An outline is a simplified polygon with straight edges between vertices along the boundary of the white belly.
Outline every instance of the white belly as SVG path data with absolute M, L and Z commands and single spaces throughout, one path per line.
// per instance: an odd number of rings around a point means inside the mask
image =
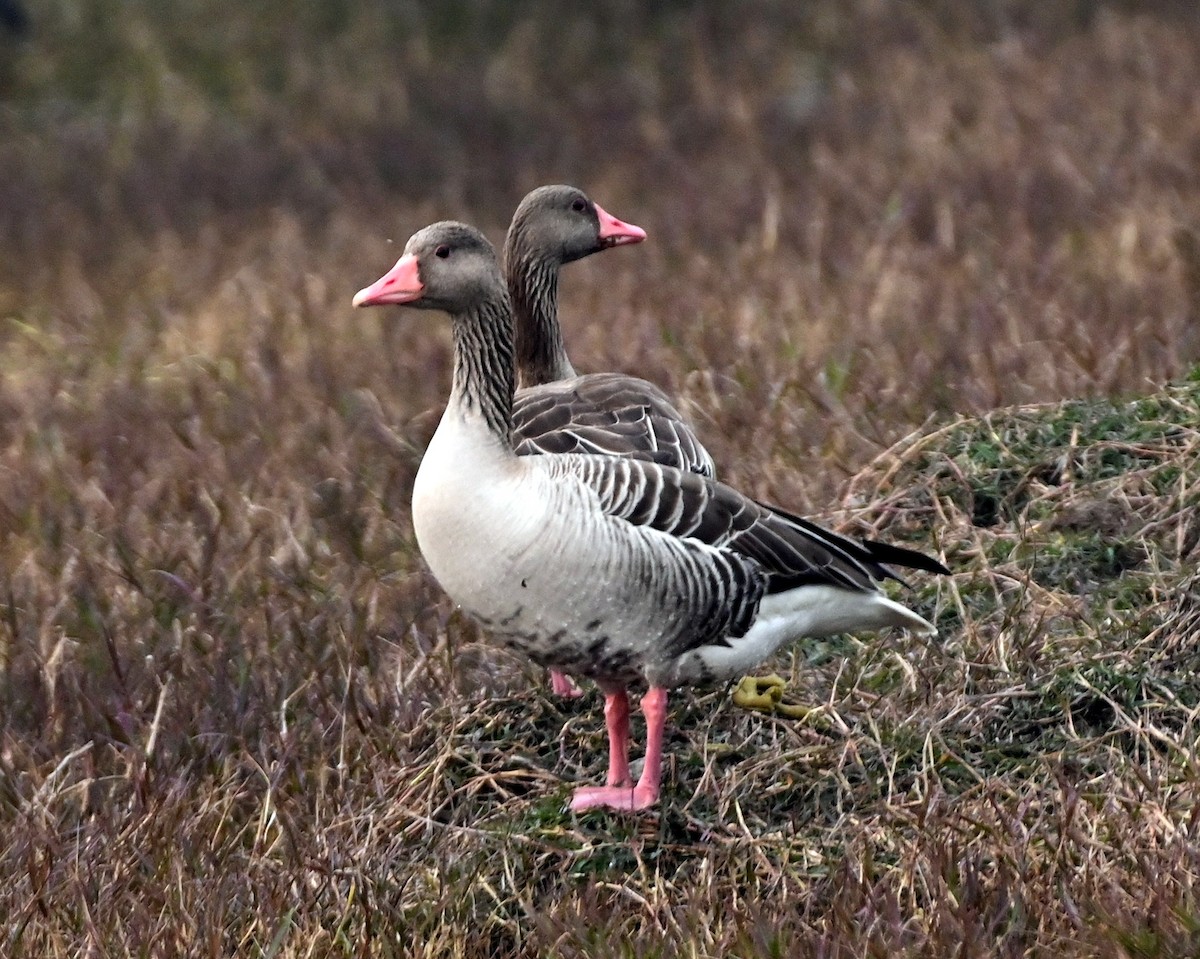
M 578 672 L 582 654 L 598 669 L 618 662 L 639 674 L 661 647 L 664 634 L 677 627 L 676 619 L 626 575 L 629 534 L 613 535 L 618 522 L 599 513 L 584 487 L 552 480 L 535 457 L 514 457 L 472 424 L 443 420 L 429 447 L 414 484 L 413 522 L 421 552 L 438 582 L 455 603 L 478 619 L 489 632 L 548 665 L 572 663 Z
M 419 469 L 414 486 L 412 509 L 414 527 L 421 552 L 438 582 L 456 603 L 486 622 L 496 622 L 511 615 L 519 597 L 522 559 L 536 542 L 546 520 L 546 505 L 529 494 L 522 470 L 512 468 L 515 462 L 485 430 L 466 429 L 447 414 L 432 440 Z

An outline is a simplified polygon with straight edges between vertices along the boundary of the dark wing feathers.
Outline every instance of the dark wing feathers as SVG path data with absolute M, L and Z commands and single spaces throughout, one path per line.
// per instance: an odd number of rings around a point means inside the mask
M 880 564 L 889 564 L 948 576 L 951 571 L 939 561 L 917 551 L 871 540 L 862 540 L 862 544 L 869 552 L 873 561 Z
M 518 454 L 592 453 L 633 458 L 675 467 L 705 476 L 715 476 L 714 463 L 690 427 L 662 391 L 649 382 L 619 374 L 604 373 L 587 375 L 517 391 L 514 401 L 514 443 Z
M 905 582 L 887 566 L 892 565 L 945 575 L 950 575 L 950 570 L 937 560 L 917 551 L 871 540 L 857 540 L 831 533 L 808 520 L 778 508 L 759 503 L 759 507 L 814 535 L 835 543 L 849 555 L 872 570 L 875 579 L 892 579 Z
M 647 526 L 682 538 L 693 539 L 752 560 L 766 576 L 768 594 L 806 585 L 832 585 L 856 591 L 874 591 L 878 580 L 896 577 L 883 563 L 892 563 L 933 572 L 948 572 L 938 561 L 913 551 L 870 541 L 859 542 L 824 529 L 807 520 L 758 503 L 711 479 L 644 461 L 581 456 L 567 467 L 595 492 L 604 511 L 639 526 Z

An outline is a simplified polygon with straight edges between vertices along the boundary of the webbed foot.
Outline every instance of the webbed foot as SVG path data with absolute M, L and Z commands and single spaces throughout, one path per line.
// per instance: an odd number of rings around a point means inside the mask
M 568 699 L 579 698 L 584 694 L 569 676 L 557 670 L 550 670 L 551 689 L 554 695 Z
M 636 786 L 618 786 L 586 787 L 575 790 L 570 805 L 571 810 L 575 812 L 598 808 L 606 808 L 618 811 L 630 812 L 639 811 L 653 806 L 658 801 L 658 789 L 640 785 Z

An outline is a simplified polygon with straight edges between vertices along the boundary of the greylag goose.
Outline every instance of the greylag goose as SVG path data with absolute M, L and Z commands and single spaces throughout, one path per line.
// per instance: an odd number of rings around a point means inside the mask
M 604 692 L 609 748 L 607 784 L 574 791 L 572 809 L 641 810 L 658 802 L 668 689 L 737 677 L 795 638 L 897 626 L 930 636 L 936 631 L 927 620 L 882 594 L 879 581 L 895 577 L 885 563 L 945 574 L 942 564 L 915 551 L 835 535 L 801 518 L 764 506 L 707 477 L 654 462 L 595 454 L 518 456 L 513 443 L 512 414 L 515 372 L 511 305 L 494 251 L 481 233 L 461 223 L 440 222 L 415 233 L 392 270 L 354 296 L 354 306 L 398 304 L 447 312 L 453 321 L 454 365 L 450 399 L 414 482 L 412 513 L 418 544 L 433 574 L 452 599 L 508 646 L 523 651 L 541 664 L 593 679 Z M 641 704 L 647 727 L 644 766 L 636 785 L 630 780 L 628 687 L 648 685 Z
M 645 231 L 608 213 L 579 188 L 550 184 L 529 192 L 516 209 L 505 242 L 504 268 L 515 317 L 516 392 L 513 406 L 514 440 L 518 454 L 587 452 L 647 459 L 713 476 L 713 462 L 690 426 L 662 391 L 644 379 L 613 373 L 577 375 L 565 351 L 557 310 L 558 277 L 561 266 L 609 248 L 644 241 Z M 581 692 L 563 672 L 551 669 L 551 687 L 555 694 L 572 698 Z
M 645 230 L 613 217 L 576 187 L 553 184 L 532 190 L 516 209 L 506 237 L 504 267 L 515 318 L 516 394 L 513 413 L 517 453 L 597 453 L 646 459 L 713 477 L 714 463 L 692 429 L 662 390 L 644 379 L 617 373 L 576 374 L 566 353 L 557 313 L 558 273 L 563 265 L 615 246 L 640 242 L 646 238 Z

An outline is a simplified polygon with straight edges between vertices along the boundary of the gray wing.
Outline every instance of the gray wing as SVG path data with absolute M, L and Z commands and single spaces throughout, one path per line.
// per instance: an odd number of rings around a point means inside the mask
M 766 593 L 780 592 L 805 585 L 829 585 L 862 592 L 878 590 L 877 581 L 895 577 L 885 562 L 941 573 L 949 572 L 935 560 L 914 551 L 869 541 L 858 541 L 836 534 L 808 521 L 758 503 L 719 482 L 654 463 L 601 457 L 571 457 L 559 461 L 596 493 L 603 511 L 637 526 L 649 527 L 685 540 L 693 540 L 752 561 L 766 576 Z
M 619 374 L 604 373 L 586 375 L 517 391 L 514 400 L 514 443 L 518 454 L 588 453 L 631 458 L 670 466 L 708 477 L 716 476 L 713 460 L 683 417 L 659 388 L 644 380 Z

